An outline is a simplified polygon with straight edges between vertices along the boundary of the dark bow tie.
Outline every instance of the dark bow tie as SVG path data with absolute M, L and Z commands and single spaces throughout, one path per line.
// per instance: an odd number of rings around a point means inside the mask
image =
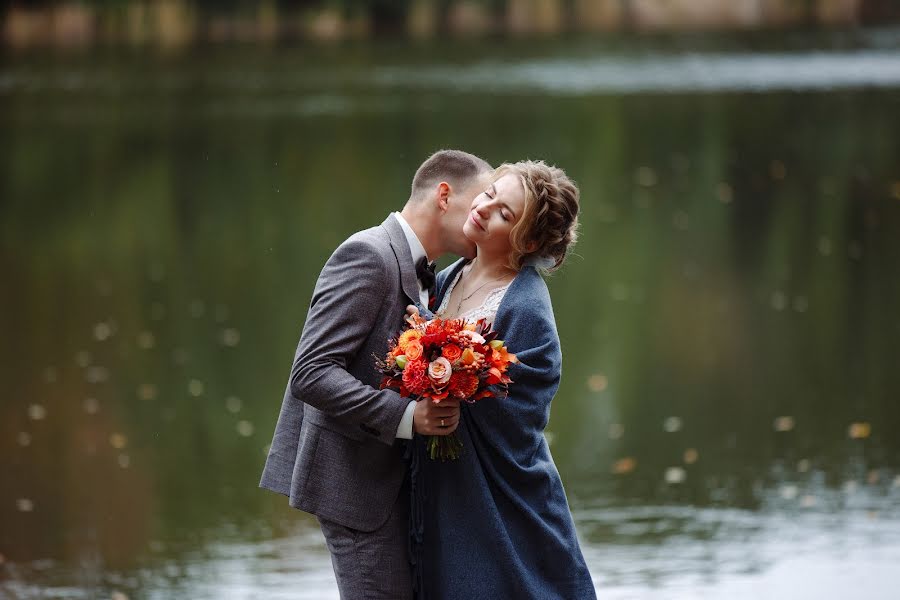
M 417 277 L 421 284 L 422 288 L 428 291 L 428 295 L 430 299 L 434 294 L 435 282 L 435 262 L 428 262 L 426 257 L 422 256 L 416 264 L 416 271 Z

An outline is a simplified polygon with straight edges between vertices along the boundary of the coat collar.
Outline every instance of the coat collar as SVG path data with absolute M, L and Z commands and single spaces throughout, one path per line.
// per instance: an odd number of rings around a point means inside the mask
M 420 304 L 418 280 L 409 245 L 402 227 L 395 217 L 391 213 L 381 225 L 387 231 L 393 251 L 397 260 L 400 271 L 402 289 L 413 304 Z

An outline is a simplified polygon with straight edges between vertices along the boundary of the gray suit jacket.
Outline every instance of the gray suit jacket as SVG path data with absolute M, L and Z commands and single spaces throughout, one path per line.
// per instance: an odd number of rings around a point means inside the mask
M 402 448 L 394 437 L 408 402 L 395 391 L 378 389 L 381 378 L 374 364 L 374 355 L 385 356 L 389 339 L 399 334 L 407 305 L 418 301 L 419 289 L 408 243 L 396 218 L 390 215 L 381 225 L 357 233 L 341 244 L 327 261 L 317 281 L 294 360 L 260 486 L 288 496 L 290 506 L 357 530 L 373 531 L 385 523 L 398 496 L 405 473 Z

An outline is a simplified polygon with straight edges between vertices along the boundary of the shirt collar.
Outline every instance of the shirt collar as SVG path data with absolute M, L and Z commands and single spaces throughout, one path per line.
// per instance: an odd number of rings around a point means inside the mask
M 428 258 L 425 250 L 419 239 L 412 228 L 405 219 L 398 211 L 393 213 L 399 223 L 405 235 L 411 252 L 412 261 L 415 266 L 422 257 Z

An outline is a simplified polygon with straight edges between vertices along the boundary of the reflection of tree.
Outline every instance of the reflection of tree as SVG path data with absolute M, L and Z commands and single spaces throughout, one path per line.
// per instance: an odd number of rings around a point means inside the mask
M 898 408 L 887 397 L 899 384 L 893 365 L 897 332 L 898 205 L 885 198 L 900 152 L 890 130 L 895 93 L 763 96 L 642 96 L 565 98 L 491 95 L 473 91 L 375 91 L 334 84 L 346 106 L 311 117 L 299 107 L 334 101 L 300 83 L 275 91 L 219 90 L 216 77 L 238 67 L 251 71 L 272 60 L 275 78 L 310 69 L 310 60 L 262 56 L 207 56 L 199 66 L 142 65 L 141 77 L 158 82 L 172 69 L 182 86 L 125 88 L 118 97 L 72 93 L 13 94 L 2 99 L 0 262 L 9 294 L 0 297 L 0 328 L 6 336 L 0 369 L 11 399 L 2 405 L 2 464 L 38 506 L 29 516 L 13 512 L 17 490 L 3 491 L 0 530 L 5 540 L 36 539 L 28 555 L 66 554 L 65 545 L 96 528 L 104 556 L 136 555 L 149 539 L 182 540 L 221 523 L 250 522 L 285 502 L 255 489 L 313 281 L 332 248 L 351 231 L 379 222 L 406 199 L 410 178 L 420 160 L 438 147 L 463 146 L 495 162 L 539 156 L 567 168 L 583 189 L 583 235 L 568 266 L 550 281 L 565 357 L 563 384 L 552 411 L 553 451 L 567 483 L 610 482 L 609 465 L 618 456 L 636 456 L 637 468 L 624 485 L 655 499 L 663 468 L 681 463 L 685 447 L 697 448 L 699 461 L 689 467 L 685 498 L 706 501 L 710 477 L 736 486 L 732 501 L 751 502 L 749 486 L 777 460 L 809 457 L 838 472 L 847 453 L 845 428 L 854 419 L 873 422 L 871 464 L 897 464 L 897 440 L 879 436 L 899 425 Z M 84 349 L 110 371 L 109 381 L 88 386 L 72 358 Z M 122 469 L 108 436 L 124 433 L 131 464 Z M 30 402 L 47 404 L 48 419 L 33 423 L 23 417 Z M 771 424 L 779 414 L 795 417 L 796 431 L 776 435 Z M 115 322 L 115 334 L 102 343 L 91 336 L 100 321 Z M 334 59 L 368 67 L 374 60 L 351 49 Z M 102 65 L 127 82 L 133 65 L 126 60 Z M 599 373 L 609 380 L 602 392 L 586 390 L 585 381 Z M 666 434 L 661 425 L 668 416 L 680 416 L 684 429 Z M 41 382 L 43 366 L 56 366 L 60 375 L 51 387 Z M 96 397 L 103 408 L 91 417 L 80 407 L 87 396 Z M 154 347 L 143 349 L 134 342 L 142 332 L 152 332 Z M 240 333 L 237 347 L 222 345 L 227 327 Z M 607 440 L 611 423 L 625 424 L 621 440 Z M 31 447 L 16 447 L 16 435 L 33 431 Z M 225 407 L 229 395 L 242 400 L 237 414 Z M 242 419 L 255 428 L 246 438 L 237 431 Z M 137 396 L 142 383 L 154 386 L 149 398 Z M 25 528 L 31 518 L 47 520 L 35 530 Z

